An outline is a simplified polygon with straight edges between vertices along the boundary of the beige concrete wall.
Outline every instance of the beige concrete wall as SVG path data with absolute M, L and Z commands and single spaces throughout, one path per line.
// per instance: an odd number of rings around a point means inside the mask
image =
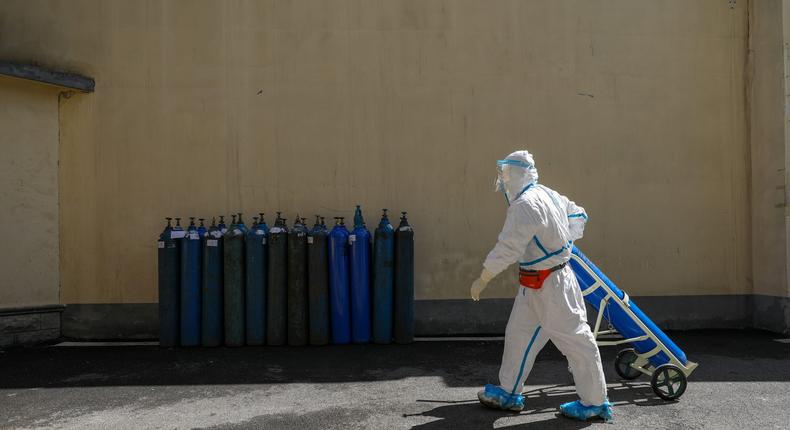
M 0 292 L 0 308 L 59 303 L 58 247 L 58 93 L 54 88 L 11 78 L 0 77 L 0 221 Z
M 785 202 L 786 163 L 785 158 L 784 90 L 783 0 L 752 2 L 750 17 L 751 38 L 750 45 L 750 77 L 748 86 L 750 98 L 750 136 L 752 177 L 751 190 L 753 244 L 754 294 L 785 296 L 787 291 L 786 265 Z
M 354 203 L 364 204 L 370 225 L 381 207 L 409 211 L 417 233 L 417 298 L 464 298 L 502 224 L 505 208 L 501 196 L 492 192 L 495 161 L 515 149 L 527 148 L 535 154 L 543 182 L 567 194 L 588 209 L 591 219 L 585 240 L 578 244 L 617 282 L 634 295 L 750 293 L 750 236 L 744 78 L 747 15 L 744 1 L 732 9 L 725 1 L 463 1 L 331 0 L 271 1 L 17 1 L 0 3 L 0 57 L 55 65 L 96 77 L 96 94 L 68 99 L 61 104 L 62 300 L 67 303 L 156 301 L 155 240 L 165 215 L 211 215 L 236 211 L 296 214 L 350 215 Z M 502 276 L 485 296 L 506 298 L 515 290 Z

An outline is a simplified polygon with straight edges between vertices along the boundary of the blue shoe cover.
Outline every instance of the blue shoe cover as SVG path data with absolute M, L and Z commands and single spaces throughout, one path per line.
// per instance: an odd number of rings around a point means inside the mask
M 504 390 L 500 387 L 492 384 L 487 384 L 482 391 L 478 392 L 478 399 L 483 405 L 492 408 L 513 411 L 521 411 L 524 407 L 524 397 L 520 394 L 516 394 L 512 395 Z
M 607 401 L 603 404 L 599 406 L 585 406 L 578 400 L 576 401 L 563 404 L 560 407 L 561 414 L 567 417 L 582 421 L 586 421 L 590 418 L 599 417 L 608 422 L 612 420 L 613 413 L 612 411 L 611 404 Z

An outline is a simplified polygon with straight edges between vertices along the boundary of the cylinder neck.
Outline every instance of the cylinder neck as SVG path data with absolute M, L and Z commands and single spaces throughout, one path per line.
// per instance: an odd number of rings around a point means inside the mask
M 402 214 L 401 218 L 400 219 L 400 225 L 398 226 L 402 227 L 409 226 L 408 220 L 407 217 L 407 212 L 403 211 L 405 212 L 401 212 Z
M 360 205 L 357 205 L 355 210 L 354 219 L 354 228 L 359 228 L 364 226 L 364 220 L 361 209 Z

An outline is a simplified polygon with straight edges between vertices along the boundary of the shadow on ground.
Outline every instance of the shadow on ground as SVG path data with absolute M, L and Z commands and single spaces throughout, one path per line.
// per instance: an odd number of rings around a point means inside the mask
M 510 415 L 545 415 L 545 419 L 509 426 L 508 429 L 582 429 L 602 420 L 583 422 L 574 421 L 560 416 L 558 406 L 563 403 L 576 400 L 578 398 L 573 387 L 569 385 L 555 385 L 525 392 L 527 408 L 519 414 L 505 412 L 485 408 L 475 399 L 464 401 L 418 400 L 418 402 L 439 405 L 434 408 L 419 414 L 408 414 L 403 417 L 423 416 L 440 419 L 411 427 L 422 430 L 455 428 L 476 429 L 494 429 L 494 423 Z M 615 407 L 627 404 L 641 406 L 660 406 L 669 403 L 654 395 L 648 383 L 639 383 L 623 382 L 609 387 L 608 391 L 609 399 Z
M 0 352 L 0 388 L 187 385 L 320 383 L 393 380 L 411 377 L 438 376 L 450 387 L 478 387 L 495 380 L 502 350 L 502 341 L 474 341 L 456 342 L 433 341 L 402 345 L 359 345 L 312 347 L 182 348 L 160 348 L 155 346 L 51 347 L 13 349 Z M 779 335 L 758 331 L 693 331 L 668 333 L 685 351 L 690 360 L 699 362 L 700 366 L 690 379 L 690 383 L 697 381 L 790 381 L 790 345 L 773 341 Z M 550 344 L 540 355 L 529 381 L 529 385 L 548 385 L 567 382 L 568 376 L 556 362 L 565 359 Z M 614 382 L 620 380 L 613 372 L 613 361 L 618 348 L 601 348 L 608 381 Z M 443 407 L 464 409 L 466 405 L 449 405 Z

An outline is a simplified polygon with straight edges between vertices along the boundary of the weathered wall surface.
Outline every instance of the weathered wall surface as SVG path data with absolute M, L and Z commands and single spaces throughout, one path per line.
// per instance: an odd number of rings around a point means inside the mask
M 753 246 L 754 294 L 785 295 L 786 288 L 785 251 L 785 143 L 783 82 L 784 74 L 782 27 L 782 0 L 753 3 L 751 17 L 751 76 L 749 88 L 750 100 L 750 136 L 752 177 L 751 192 Z
M 751 2 L 750 17 L 750 76 L 747 87 L 750 97 L 750 138 L 752 179 L 751 188 L 753 247 L 753 322 L 756 327 L 780 331 L 790 330 L 790 292 L 788 288 L 788 268 L 790 264 L 787 236 L 789 225 L 787 216 L 788 176 L 787 171 L 789 154 L 787 149 L 790 138 L 788 131 L 787 94 L 787 59 L 790 42 L 790 2 L 785 0 Z
M 59 302 L 58 291 L 59 284 L 58 261 L 59 257 L 58 240 L 58 178 L 57 174 L 58 152 L 58 93 L 54 88 L 11 78 L 0 77 L 0 221 L 0 274 L 0 308 L 55 304 Z
M 417 298 L 422 299 L 464 298 L 502 224 L 505 209 L 501 196 L 492 192 L 495 160 L 524 147 L 534 152 L 543 182 L 569 195 L 588 209 L 592 221 L 580 247 L 632 295 L 738 294 L 751 292 L 748 160 L 744 81 L 747 13 L 742 1 L 732 8 L 724 1 L 370 1 L 366 0 L 75 2 L 8 0 L 0 6 L 0 57 L 55 65 L 96 78 L 96 93 L 61 102 L 61 243 L 62 299 L 64 303 L 156 302 L 155 239 L 166 215 L 209 216 L 231 212 L 284 211 L 290 219 L 299 214 L 350 215 L 354 204 L 362 203 L 372 225 L 380 207 L 408 211 L 417 232 Z M 509 297 L 515 288 L 502 276 L 485 296 Z

